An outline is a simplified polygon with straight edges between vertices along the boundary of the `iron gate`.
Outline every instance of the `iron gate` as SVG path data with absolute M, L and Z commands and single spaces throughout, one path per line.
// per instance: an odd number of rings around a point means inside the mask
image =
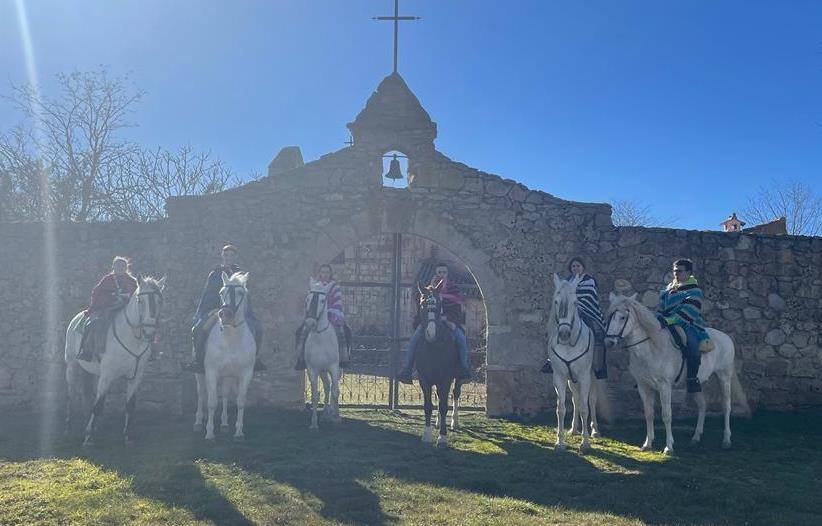
M 399 383 L 396 376 L 405 360 L 405 348 L 414 328 L 412 324 L 416 279 L 410 279 L 411 269 L 425 267 L 411 254 L 403 256 L 403 234 L 396 233 L 377 237 L 369 243 L 355 246 L 354 261 L 345 262 L 345 254 L 333 262 L 336 269 L 345 269 L 344 263 L 353 264 L 355 269 L 339 276 L 339 282 L 343 295 L 343 308 L 347 322 L 352 330 L 352 348 L 351 365 L 344 373 L 340 387 L 340 407 L 419 408 L 423 402 L 417 382 L 410 386 Z M 485 410 L 485 334 L 484 326 L 477 337 L 469 338 L 470 360 L 475 373 L 475 380 L 462 387 L 461 408 Z M 383 256 L 363 257 L 362 252 L 370 250 Z M 474 287 L 478 296 L 478 290 L 472 276 L 466 287 Z M 484 319 L 484 304 L 480 304 L 483 311 L 476 316 Z M 363 273 L 378 279 L 362 279 Z M 365 266 L 365 272 L 360 272 L 360 265 Z M 307 391 L 306 400 L 311 399 Z

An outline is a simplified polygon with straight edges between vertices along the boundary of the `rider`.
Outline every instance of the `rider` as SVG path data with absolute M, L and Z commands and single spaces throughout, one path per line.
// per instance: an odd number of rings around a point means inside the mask
M 111 272 L 103 277 L 93 288 L 89 306 L 86 311 L 89 320 L 83 334 L 79 352 L 77 358 L 86 361 L 90 361 L 104 351 L 108 329 L 113 313 L 125 306 L 131 296 L 138 287 L 137 281 L 130 272 L 128 258 L 118 256 L 113 259 Z
M 570 273 L 568 282 L 577 277 L 581 278 L 576 288 L 577 302 L 577 310 L 583 322 L 592 330 L 594 337 L 594 374 L 597 379 L 607 379 L 607 368 L 604 343 L 605 331 L 597 290 L 596 280 L 590 275 L 585 273 L 585 263 L 580 257 L 575 257 L 569 262 L 568 269 Z M 543 373 L 553 373 L 550 358 L 541 369 Z
M 329 322 L 335 330 L 339 347 L 339 364 L 341 368 L 347 368 L 350 360 L 348 344 L 350 337 L 349 329 L 345 324 L 345 320 L 342 308 L 342 290 L 334 280 L 332 267 L 328 264 L 323 264 L 318 268 L 317 279 L 323 286 L 330 286 L 326 296 L 327 314 Z M 304 324 L 297 329 L 295 337 L 298 357 L 294 370 L 305 370 L 305 342 L 307 335 L 304 330 Z
M 445 263 L 438 263 L 435 268 L 435 273 L 430 282 L 431 286 L 437 286 L 442 283 L 440 295 L 443 302 L 443 311 L 446 317 L 446 322 L 453 331 L 460 362 L 459 380 L 466 380 L 471 378 L 471 372 L 468 360 L 468 352 L 467 341 L 464 329 L 461 325 L 462 321 L 462 305 L 465 301 L 456 284 L 448 280 L 449 268 Z M 416 350 L 420 339 L 424 332 L 424 325 L 421 320 L 418 302 L 418 310 L 414 320 L 415 330 L 408 344 L 406 363 L 396 378 L 401 382 L 411 384 Z
M 236 263 L 239 248 L 231 244 L 227 244 L 222 249 L 221 254 L 222 264 L 213 269 L 208 276 L 193 320 L 192 337 L 194 363 L 183 365 L 183 369 L 197 373 L 204 373 L 205 344 L 211 324 L 208 322 L 214 311 L 220 307 L 221 303 L 219 292 L 223 284 L 222 278 L 223 272 L 229 276 L 242 270 Z M 260 350 L 262 339 L 262 325 L 253 312 L 249 301 L 247 308 L 245 318 L 254 336 L 257 354 Z M 261 371 L 267 369 L 257 356 L 255 358 L 254 371 Z
M 660 291 L 657 316 L 663 328 L 670 328 L 674 326 L 681 326 L 684 330 L 686 336 L 687 392 L 701 392 L 701 386 L 697 375 L 701 360 L 701 351 L 708 351 L 711 347 L 705 328 L 705 323 L 701 314 L 703 294 L 693 273 L 693 262 L 688 259 L 677 259 L 673 265 L 673 281 Z

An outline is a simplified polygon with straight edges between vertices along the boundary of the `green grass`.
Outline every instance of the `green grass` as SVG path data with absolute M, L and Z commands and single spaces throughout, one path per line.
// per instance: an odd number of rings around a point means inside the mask
M 634 422 L 605 430 L 608 438 L 594 440 L 594 452 L 586 456 L 553 450 L 554 431 L 549 422 L 492 421 L 479 414 L 464 414 L 462 431 L 452 435 L 452 448 L 443 450 L 419 442 L 422 418 L 417 411 L 396 416 L 384 410 L 345 410 L 342 425 L 309 432 L 307 413 L 291 411 L 248 410 L 245 443 L 234 443 L 223 435 L 211 446 L 190 431 L 189 419 L 161 419 L 145 414 L 137 414 L 138 445 L 125 449 L 118 442 L 119 415 L 107 414 L 96 449 L 82 450 L 77 439 L 55 438 L 47 459 L 39 453 L 38 419 L 18 418 L 0 434 L 0 524 L 506 524 L 818 524 L 822 509 L 822 421 L 819 414 L 762 414 L 751 420 L 734 420 L 734 449 L 721 451 L 720 420 L 708 419 L 703 447 L 688 449 L 691 422 L 676 423 L 677 456 L 669 458 L 658 452 L 639 452 L 644 426 Z

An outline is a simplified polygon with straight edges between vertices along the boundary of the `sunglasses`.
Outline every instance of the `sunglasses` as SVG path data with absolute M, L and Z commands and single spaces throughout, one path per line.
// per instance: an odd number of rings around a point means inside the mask
M 673 274 L 684 273 L 688 271 L 685 269 L 673 269 Z

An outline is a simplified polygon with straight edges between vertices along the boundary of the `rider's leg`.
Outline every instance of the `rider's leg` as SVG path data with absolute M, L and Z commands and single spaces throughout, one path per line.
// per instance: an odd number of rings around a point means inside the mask
M 605 336 L 604 329 L 600 323 L 583 315 L 583 320 L 593 333 L 594 369 L 596 379 L 607 379 L 607 367 L 604 340 Z
M 92 315 L 87 324 L 84 330 L 77 358 L 86 361 L 92 361 L 94 357 L 94 352 L 92 348 L 97 339 L 95 333 L 98 319 L 96 315 Z
M 458 379 L 465 380 L 471 378 L 471 371 L 468 359 L 468 354 L 467 339 L 463 328 L 459 326 L 455 326 L 454 333 L 455 341 L 459 355 L 460 367 L 460 375 Z
M 701 392 L 701 386 L 697 376 L 701 360 L 701 354 L 699 349 L 700 339 L 700 335 L 697 329 L 689 325 L 685 325 L 685 330 L 687 341 L 686 366 L 687 364 L 687 391 L 692 393 L 697 392 Z
M 297 330 L 295 334 L 295 347 L 297 354 L 297 361 L 295 366 L 295 370 L 306 370 L 305 355 L 305 342 L 304 325 L 301 325 Z
M 419 325 L 410 339 L 406 351 L 406 364 L 400 372 L 397 377 L 399 381 L 407 384 L 411 384 L 416 350 L 419 340 L 423 334 L 423 326 Z
M 204 373 L 204 361 L 205 347 L 206 331 L 202 329 L 206 320 L 201 317 L 197 317 L 194 321 L 191 332 L 192 332 L 192 353 L 193 361 L 191 364 L 184 366 L 184 369 L 196 373 Z
M 344 332 L 344 328 L 341 326 L 333 326 L 337 337 L 339 354 L 339 362 L 340 368 L 348 368 L 350 358 L 349 353 L 348 346 L 345 337 Z
M 262 323 L 250 311 L 246 311 L 246 319 L 253 334 L 256 346 L 256 353 L 255 358 L 254 371 L 263 371 L 268 368 L 260 361 L 259 356 L 262 346 L 262 338 L 263 334 Z

